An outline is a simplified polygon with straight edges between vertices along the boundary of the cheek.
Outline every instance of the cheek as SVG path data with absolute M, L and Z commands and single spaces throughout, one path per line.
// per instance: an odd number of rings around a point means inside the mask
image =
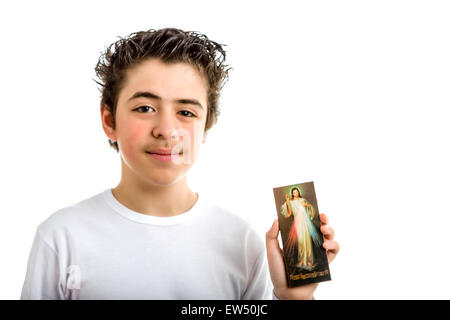
M 201 127 L 196 128 L 195 125 L 190 126 L 186 126 L 182 128 L 178 128 L 178 135 L 180 136 L 179 141 L 174 145 L 178 152 L 181 148 L 184 153 L 182 161 L 184 165 L 190 165 L 194 162 L 197 157 L 203 138 L 203 131 Z
M 190 136 L 191 138 L 190 145 L 192 157 L 191 158 L 193 162 L 197 157 L 200 150 L 201 144 L 202 146 L 203 137 L 204 133 L 202 125 L 204 125 L 200 122 L 198 122 L 190 131 Z
M 136 152 L 144 148 L 145 141 L 145 137 L 147 134 L 147 126 L 138 123 L 128 124 L 127 128 L 124 128 L 125 135 L 121 139 L 123 153 L 129 157 L 133 157 Z

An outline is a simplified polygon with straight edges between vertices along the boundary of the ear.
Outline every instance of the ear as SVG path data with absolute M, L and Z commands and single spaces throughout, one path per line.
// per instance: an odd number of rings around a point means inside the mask
M 110 108 L 104 107 L 106 106 L 101 103 L 100 104 L 100 109 L 102 125 L 104 131 L 108 138 L 114 141 L 117 141 L 116 132 L 114 128 L 113 121 L 113 115 L 109 109 Z

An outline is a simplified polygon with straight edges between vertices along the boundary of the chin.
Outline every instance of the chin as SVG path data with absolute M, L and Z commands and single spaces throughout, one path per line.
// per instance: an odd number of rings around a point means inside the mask
M 162 175 L 160 176 L 154 176 L 148 177 L 148 179 L 147 180 L 152 184 L 160 186 L 169 186 L 175 184 L 184 178 L 185 175 L 171 176 Z

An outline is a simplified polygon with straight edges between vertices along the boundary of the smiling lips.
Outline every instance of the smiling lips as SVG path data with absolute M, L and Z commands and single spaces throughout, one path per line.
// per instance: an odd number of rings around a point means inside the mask
M 160 161 L 165 162 L 169 162 L 173 159 L 172 158 L 182 154 L 182 152 L 178 153 L 179 154 L 174 153 L 173 154 L 171 149 L 157 148 L 150 151 L 147 151 L 147 155 L 148 154 L 153 158 Z

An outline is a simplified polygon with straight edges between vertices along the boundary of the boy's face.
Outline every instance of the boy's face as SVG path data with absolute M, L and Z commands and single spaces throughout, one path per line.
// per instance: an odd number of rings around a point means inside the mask
M 156 58 L 151 58 L 128 70 L 126 76 L 123 87 L 119 93 L 116 112 L 116 128 L 112 130 L 111 121 L 111 114 L 108 110 L 101 108 L 103 128 L 108 137 L 118 143 L 122 161 L 122 168 L 126 170 L 125 174 L 133 174 L 149 183 L 159 185 L 170 185 L 183 178 L 196 159 L 200 145 L 204 140 L 204 130 L 207 114 L 207 95 L 208 85 L 206 80 L 197 69 L 186 63 L 167 64 Z M 172 156 L 166 156 L 158 155 L 165 152 L 157 149 L 162 148 L 173 152 Z

